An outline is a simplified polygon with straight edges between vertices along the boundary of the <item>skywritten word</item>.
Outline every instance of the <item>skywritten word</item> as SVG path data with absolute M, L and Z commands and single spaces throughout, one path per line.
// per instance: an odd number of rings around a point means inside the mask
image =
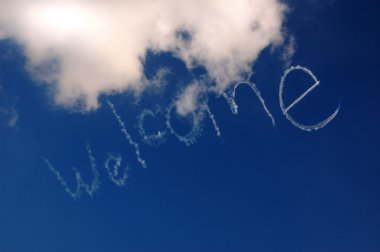
M 302 100 L 316 88 L 320 85 L 320 81 L 316 77 L 311 70 L 301 66 L 293 66 L 284 71 L 279 87 L 279 102 L 281 111 L 287 120 L 293 125 L 301 130 L 309 132 L 320 130 L 330 123 L 338 114 L 340 110 L 340 104 L 333 113 L 324 120 L 318 123 L 310 125 L 301 124 L 290 115 L 289 111 L 297 105 Z M 153 146 L 162 145 L 165 141 L 166 137 L 169 133 L 175 136 L 181 142 L 188 146 L 196 143 L 202 132 L 201 122 L 207 117 L 210 118 L 218 138 L 222 136 L 221 131 L 218 125 L 215 117 L 208 105 L 208 96 L 209 90 L 205 89 L 200 96 L 200 107 L 191 112 L 192 122 L 192 129 L 185 135 L 179 134 L 172 125 L 172 114 L 175 107 L 175 102 L 168 106 L 165 116 L 167 129 L 157 131 L 156 133 L 148 135 L 144 128 L 144 121 L 147 116 L 156 117 L 154 112 L 146 109 L 137 117 L 139 132 L 144 143 Z M 78 200 L 84 192 L 93 197 L 100 187 L 100 176 L 92 149 L 90 145 L 86 143 L 86 147 L 91 166 L 91 170 L 93 178 L 90 184 L 86 183 L 83 179 L 81 174 L 74 166 L 73 170 L 75 175 L 76 183 L 75 189 L 71 189 L 64 178 L 56 167 L 46 158 L 43 159 L 47 166 L 55 176 L 64 189 L 74 200 Z M 314 84 L 288 106 L 285 106 L 283 97 L 284 95 L 285 82 L 289 74 L 294 71 L 302 71 L 311 77 L 314 82 Z M 104 167 L 108 175 L 108 177 L 116 186 L 121 187 L 125 186 L 127 182 L 129 168 L 125 164 L 124 169 L 121 168 L 123 160 L 120 154 L 109 154 L 104 163 Z M 235 96 L 237 88 L 242 85 L 248 85 L 252 90 L 260 102 L 264 110 L 274 127 L 276 127 L 275 119 L 270 111 L 266 106 L 265 101 L 256 85 L 250 82 L 245 81 L 237 83 L 223 93 L 222 95 L 228 103 L 233 114 L 238 114 L 238 106 L 236 102 Z M 138 162 L 143 168 L 147 168 L 147 162 L 142 156 L 138 142 L 135 141 L 129 133 L 125 124 L 112 102 L 108 100 L 107 103 L 117 122 L 125 139 L 133 148 Z

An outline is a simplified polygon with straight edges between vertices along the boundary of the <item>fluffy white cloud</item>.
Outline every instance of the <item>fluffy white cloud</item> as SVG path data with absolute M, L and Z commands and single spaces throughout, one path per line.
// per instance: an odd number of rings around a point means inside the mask
M 189 68 L 199 65 L 206 67 L 209 78 L 215 81 L 215 90 L 220 93 L 234 80 L 238 79 L 244 73 L 248 72 L 261 51 L 268 46 L 282 43 L 283 39 L 282 28 L 286 6 L 277 0 L 120 0 L 0 0 L 0 38 L 12 38 L 24 47 L 28 62 L 27 67 L 34 78 L 53 87 L 56 103 L 71 108 L 77 106 L 84 110 L 90 110 L 98 107 L 98 95 L 128 90 L 139 92 L 149 84 L 144 75 L 144 60 L 147 50 L 172 52 L 186 63 Z

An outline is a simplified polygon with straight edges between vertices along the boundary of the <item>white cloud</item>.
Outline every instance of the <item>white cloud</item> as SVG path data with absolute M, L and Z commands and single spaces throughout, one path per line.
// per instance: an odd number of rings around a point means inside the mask
M 282 58 L 282 59 L 285 63 L 285 68 L 287 68 L 291 65 L 292 61 L 292 58 L 296 51 L 297 45 L 296 40 L 294 36 L 290 36 L 289 35 L 288 40 L 283 49 Z
M 8 126 L 9 127 L 13 128 L 17 127 L 17 125 L 19 118 L 19 114 L 16 108 L 14 107 L 6 108 L 8 107 L 1 107 L 0 105 L 0 124 L 3 124 Z
M 198 82 L 194 82 L 186 87 L 184 91 L 182 93 L 178 98 L 176 102 L 176 110 L 179 115 L 185 116 L 189 113 L 195 111 L 197 108 L 199 96 L 202 90 L 202 85 Z
M 2 124 L 7 125 L 7 126 L 12 128 L 16 128 L 19 118 L 19 113 L 14 103 L 13 105 L 12 102 L 6 100 L 9 100 L 6 94 L 3 89 L 3 85 L 0 85 L 0 125 Z
M 13 128 L 17 126 L 18 118 L 19 120 L 19 115 L 18 111 L 14 108 L 12 108 L 10 112 L 9 111 L 10 117 L 8 121 L 8 126 Z
M 84 110 L 97 109 L 99 95 L 129 90 L 140 92 L 149 84 L 144 75 L 144 58 L 148 49 L 159 52 L 170 51 L 185 62 L 188 67 L 203 65 L 208 72 L 208 76 L 216 83 L 215 90 L 220 93 L 234 80 L 239 79 L 243 73 L 249 72 L 252 64 L 264 48 L 282 43 L 283 39 L 282 28 L 286 7 L 278 0 L 127 0 L 75 0 L 0 0 L 0 38 L 12 38 L 24 47 L 28 62 L 27 67 L 35 79 L 53 87 L 56 103 L 71 108 L 78 106 Z M 182 31 L 186 31 L 191 39 L 184 39 L 177 35 Z

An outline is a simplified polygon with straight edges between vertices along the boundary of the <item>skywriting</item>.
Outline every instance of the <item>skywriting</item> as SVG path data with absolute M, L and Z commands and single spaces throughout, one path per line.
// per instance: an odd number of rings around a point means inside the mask
M 380 252 L 380 158 L 378 60 L 380 56 L 380 5 L 377 1 L 329 0 L 0 0 L 0 252 L 239 252 Z

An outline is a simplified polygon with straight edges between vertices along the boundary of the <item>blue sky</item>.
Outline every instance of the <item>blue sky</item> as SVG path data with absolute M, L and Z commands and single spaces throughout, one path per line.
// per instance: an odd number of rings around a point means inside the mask
M 276 123 L 274 127 L 256 96 L 248 86 L 240 86 L 235 95 L 240 113 L 234 115 L 225 99 L 218 94 L 209 94 L 208 104 L 221 131 L 221 137 L 217 136 L 211 120 L 207 115 L 201 123 L 202 134 L 193 145 L 187 146 L 170 133 L 166 125 L 166 110 L 180 95 L 188 83 L 207 77 L 207 66 L 198 66 L 189 70 L 184 62 L 170 52 L 148 53 L 144 67 L 145 76 L 151 80 L 159 69 L 168 69 L 168 74 L 151 90 L 138 94 L 134 91 L 99 93 L 99 108 L 79 112 L 57 102 L 55 90 L 33 78 L 26 65 L 30 59 L 24 45 L 12 37 L 0 40 L 0 251 L 8 252 L 19 251 L 166 251 L 203 251 L 318 252 L 322 251 L 371 252 L 380 251 L 380 181 L 379 160 L 380 128 L 377 60 L 379 56 L 379 24 L 377 12 L 380 6 L 376 1 L 290 1 L 285 1 L 290 8 L 282 24 L 288 35 L 284 43 L 293 37 L 296 45 L 293 57 L 285 62 L 283 46 L 274 50 L 269 46 L 262 50 L 252 68 L 254 73 L 249 80 L 255 83 Z M 325 119 L 340 105 L 339 113 L 326 127 L 308 133 L 292 125 L 282 113 L 279 102 L 279 84 L 288 63 L 308 67 L 320 81 L 320 85 L 290 111 L 291 115 L 303 124 L 315 124 Z M 82 196 L 74 201 L 43 160 L 47 158 L 65 180 L 69 188 L 75 191 L 76 181 L 72 166 L 77 167 L 86 185 L 91 183 L 93 175 L 86 145 L 90 145 L 99 175 L 100 185 L 91 197 L 82 187 Z M 290 104 L 313 84 L 311 77 L 301 72 L 290 75 L 284 92 L 285 103 Z M 120 187 L 112 181 L 104 166 L 109 154 L 122 156 L 121 174 L 127 164 L 127 178 Z M 155 117 L 145 117 L 144 129 L 149 134 L 165 130 L 165 141 L 155 147 L 147 144 L 139 133 L 138 118 L 145 109 L 153 110 Z M 137 159 L 136 150 L 126 139 L 107 102 L 114 105 L 134 143 L 138 145 L 148 168 L 143 168 Z M 173 110 L 171 123 L 179 134 L 185 134 L 191 129 L 188 117 L 177 116 Z

